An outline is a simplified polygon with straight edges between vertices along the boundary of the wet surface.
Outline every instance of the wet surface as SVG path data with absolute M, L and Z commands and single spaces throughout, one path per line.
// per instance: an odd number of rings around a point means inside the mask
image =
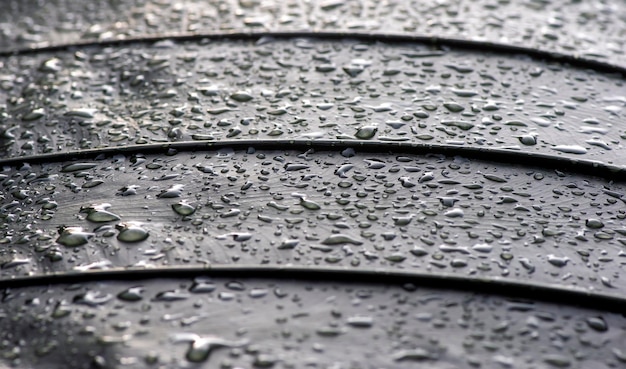
M 410 1 L 169 1 L 138 0 L 105 2 L 10 0 L 0 19 L 0 366 L 35 368 L 411 368 L 421 364 L 436 368 L 614 368 L 626 366 L 625 316 L 611 313 L 626 305 L 622 271 L 626 254 L 624 83 L 626 6 L 620 1 L 438 1 L 429 3 Z M 214 35 L 172 39 L 165 36 Z
M 418 365 L 440 368 L 621 368 L 626 361 L 624 341 L 625 319 L 618 314 L 480 294 L 440 290 L 409 284 L 403 286 L 393 285 L 252 279 L 201 278 L 163 279 L 147 281 L 109 281 L 5 290 L 0 305 L 0 353 L 6 362 L 18 367 L 47 368 L 51 366 L 67 368 L 240 368 L 291 368 L 295 367 L 358 368 L 380 367 L 413 368 Z
M 463 147 L 504 149 L 589 160 L 622 166 L 626 163 L 623 143 L 626 133 L 621 123 L 626 105 L 623 76 L 596 72 L 556 62 L 538 60 L 523 56 L 432 47 L 417 43 L 390 44 L 352 41 L 324 41 L 312 39 L 281 40 L 262 38 L 255 41 L 158 42 L 154 44 L 141 43 L 116 47 L 85 47 L 74 50 L 8 57 L 0 61 L 3 67 L 0 95 L 0 143 L 6 156 L 12 157 L 159 142 L 297 139 L 331 139 L 436 144 Z
M 235 32 L 292 31 L 375 32 L 444 37 L 515 45 L 605 61 L 626 67 L 624 36 L 626 32 L 626 8 L 622 0 L 586 1 L 478 1 L 467 0 L 435 1 L 310 1 L 292 0 L 288 1 L 226 0 L 215 1 L 195 0 L 176 1 L 144 0 L 89 2 L 74 0 L 39 1 L 35 0 L 12 0 L 4 3 L 6 10 L 0 16 L 0 49 L 8 50 L 27 47 L 40 47 L 55 44 L 122 39 L 167 34 L 171 35 L 197 33 Z
M 504 278 L 515 281 L 573 287 L 611 294 L 626 290 L 622 275 L 626 237 L 623 184 L 572 172 L 518 164 L 501 164 L 458 156 L 368 153 L 356 146 L 334 151 L 230 149 L 150 155 L 141 154 L 102 156 L 82 161 L 20 165 L 0 172 L 5 197 L 0 201 L 2 260 L 0 273 L 6 278 L 54 272 L 95 270 L 129 266 L 150 268 L 183 265 L 245 264 L 262 265 L 343 266 L 356 269 L 386 268 L 438 274 L 449 273 L 470 278 Z

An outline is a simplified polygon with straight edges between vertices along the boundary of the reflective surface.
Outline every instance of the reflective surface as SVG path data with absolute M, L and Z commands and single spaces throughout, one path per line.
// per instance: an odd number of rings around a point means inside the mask
M 216 367 L 287 368 L 298 367 L 351 368 L 385 367 L 408 368 L 425 365 L 437 368 L 515 367 L 520 368 L 610 368 L 623 366 L 626 359 L 624 341 L 624 317 L 616 314 L 529 301 L 419 287 L 409 284 L 403 286 L 258 279 L 227 279 L 199 277 L 195 279 L 165 279 L 145 281 L 86 283 L 25 288 L 5 293 L 0 312 L 4 317 L 0 322 L 2 342 L 0 351 L 7 362 L 20 367 L 42 367 L 86 368 L 101 367 L 130 368 L 183 368 Z M 31 328 L 15 330 L 15 323 Z
M 224 149 L 151 155 L 144 154 L 104 156 L 82 161 L 22 165 L 2 172 L 2 185 L 8 196 L 2 203 L 4 223 L 0 240 L 5 250 L 2 275 L 9 276 L 130 266 L 143 267 L 224 264 L 283 264 L 375 268 L 397 268 L 434 273 L 452 273 L 472 278 L 496 277 L 617 293 L 626 287 L 621 275 L 626 241 L 624 185 L 585 175 L 533 166 L 494 163 L 459 156 L 396 154 L 383 154 L 359 150 L 358 145 L 337 151 L 289 150 Z
M 623 261 L 626 242 L 624 126 L 624 2 L 614 1 L 435 1 L 141 1 L 8 1 L 0 17 L 0 368 L 392 368 L 615 368 L 625 366 Z
M 623 144 L 626 134 L 620 122 L 626 102 L 623 76 L 595 72 L 558 63 L 493 53 L 433 48 L 417 43 L 386 44 L 349 41 L 324 41 L 312 39 L 276 40 L 264 38 L 255 41 L 174 42 L 166 40 L 152 44 L 139 43 L 117 47 L 88 47 L 75 50 L 21 55 L 3 59 L 5 78 L 0 95 L 5 102 L 2 108 L 2 145 L 7 156 L 21 156 L 136 144 L 198 140 L 219 141 L 227 140 L 322 139 L 365 140 L 504 149 L 589 160 L 622 166 L 626 164 Z
M 5 11 L 0 16 L 0 49 L 46 46 L 52 44 L 131 38 L 167 34 L 211 33 L 217 32 L 309 31 L 373 32 L 444 37 L 514 45 L 594 59 L 625 66 L 624 45 L 626 8 L 621 0 L 585 1 L 489 1 L 455 0 L 433 1 L 402 1 L 398 0 L 378 1 L 347 1 L 343 0 L 319 1 L 289 0 L 285 1 L 231 0 L 208 1 L 202 0 L 188 0 L 172 2 L 157 0 L 100 1 L 62 0 L 46 1 L 30 0 L 5 1 Z

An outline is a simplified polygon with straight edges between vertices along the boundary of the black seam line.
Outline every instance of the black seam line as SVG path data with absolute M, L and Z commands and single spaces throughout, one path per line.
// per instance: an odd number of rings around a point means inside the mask
M 282 266 L 262 265 L 209 265 L 204 267 L 190 266 L 169 267 L 150 269 L 122 268 L 94 271 L 62 273 L 4 279 L 0 281 L 0 289 L 8 289 L 82 283 L 101 283 L 109 281 L 137 281 L 188 278 L 204 276 L 218 278 L 249 279 L 253 278 L 264 279 L 275 279 L 284 281 L 329 282 L 358 284 L 360 283 L 402 285 L 411 284 L 417 287 L 434 288 L 504 296 L 508 298 L 550 302 L 562 305 L 579 306 L 596 310 L 623 313 L 626 306 L 626 296 L 603 293 L 572 286 L 559 286 L 542 283 L 528 283 L 498 277 L 482 278 L 469 278 L 453 274 L 440 273 L 436 274 L 386 268 L 368 269 L 358 269 L 335 267 Z
M 302 150 L 337 151 L 352 147 L 357 154 L 362 153 L 390 153 L 397 154 L 401 153 L 418 155 L 439 154 L 449 156 L 461 156 L 472 159 L 520 165 L 558 170 L 567 170 L 575 173 L 596 176 L 615 181 L 626 181 L 626 166 L 618 166 L 597 161 L 589 160 L 502 148 L 494 148 L 433 144 L 381 141 L 347 140 L 285 140 L 243 140 L 221 141 L 185 141 L 179 142 L 111 147 L 79 151 L 54 153 L 4 159 L 0 159 L 0 166 L 17 166 L 24 163 L 37 164 L 45 164 L 53 162 L 68 162 L 76 160 L 99 159 L 98 156 L 110 156 L 118 154 L 162 154 L 172 150 L 184 152 L 213 151 L 226 148 L 237 150 L 244 150 L 251 148 L 262 150 Z
M 345 31 L 328 32 L 306 31 L 276 31 L 274 32 L 224 32 L 210 33 L 158 34 L 149 36 L 133 37 L 120 40 L 89 40 L 73 43 L 49 45 L 40 47 L 15 49 L 11 50 L 0 50 L 0 57 L 5 56 L 29 54 L 44 52 L 66 51 L 73 48 L 99 46 L 103 47 L 128 45 L 132 43 L 153 42 L 169 39 L 176 41 L 195 41 L 204 39 L 225 40 L 257 40 L 264 37 L 280 39 L 305 38 L 312 38 L 336 40 L 341 39 L 352 39 L 370 42 L 382 41 L 393 43 L 422 43 L 437 46 L 449 46 L 464 49 L 497 52 L 507 54 L 523 54 L 540 59 L 569 64 L 577 67 L 591 69 L 607 73 L 618 73 L 626 76 L 626 67 L 598 60 L 563 53 L 507 44 L 444 37 L 395 33 L 380 33 Z

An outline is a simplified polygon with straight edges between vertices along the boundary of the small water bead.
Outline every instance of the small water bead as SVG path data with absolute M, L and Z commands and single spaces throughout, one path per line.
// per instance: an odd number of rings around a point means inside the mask
M 236 291 L 243 291 L 247 288 L 246 287 L 242 282 L 238 281 L 230 281 L 226 283 L 225 282 L 225 287 L 231 290 Z
M 137 190 L 141 187 L 137 185 L 129 185 L 121 188 L 117 191 L 116 195 L 123 196 L 130 196 L 137 195 Z
M 465 108 L 461 105 L 455 102 L 446 102 L 442 105 L 451 112 L 457 113 L 463 111 Z
M 176 184 L 167 189 L 162 191 L 161 193 L 156 196 L 159 198 L 175 198 L 180 197 L 182 196 L 182 192 L 184 188 L 184 185 L 180 184 Z
M 254 236 L 250 233 L 246 232 L 232 232 L 234 233 L 230 233 L 217 236 L 217 239 L 224 240 L 230 238 L 235 241 L 238 242 L 244 242 L 249 240 Z
M 587 153 L 587 149 L 581 146 L 577 145 L 557 145 L 551 148 L 553 149 L 553 150 L 565 153 L 572 154 L 580 155 L 585 154 Z
M 362 245 L 364 243 L 350 236 L 343 234 L 335 234 L 333 235 L 328 237 L 321 242 L 324 245 L 330 246 L 346 244 L 358 245 Z
M 412 220 L 415 216 L 416 215 L 412 214 L 408 216 L 398 217 L 393 217 L 392 220 L 394 221 L 394 225 L 401 227 L 410 224 Z
M 78 109 L 74 109 L 69 111 L 65 113 L 66 116 L 82 118 L 94 118 L 98 110 L 96 109 L 85 108 L 82 108 Z
M 3 269 L 8 269 L 15 268 L 19 266 L 29 264 L 31 261 L 31 259 L 25 258 L 23 259 L 19 258 L 16 258 L 6 261 L 0 263 L 0 268 Z
M 143 299 L 143 296 L 144 288 L 140 286 L 135 286 L 137 287 L 132 287 L 125 290 L 121 292 L 117 295 L 118 299 L 125 301 L 132 302 L 134 302 L 139 301 Z
M 181 201 L 181 202 L 174 204 L 171 205 L 172 209 L 178 214 L 184 216 L 188 216 L 193 214 L 196 210 L 196 208 L 190 204 L 184 201 Z
M 393 263 L 400 263 L 406 260 L 407 256 L 402 253 L 394 253 L 384 257 L 384 259 Z
M 279 246 L 278 245 L 277 249 L 282 250 L 286 250 L 293 249 L 299 244 L 299 240 L 295 239 L 290 239 L 288 240 L 283 240 Z
M 414 361 L 418 362 L 427 361 L 431 360 L 433 358 L 431 353 L 427 350 L 422 348 L 416 348 L 409 350 L 402 350 L 395 352 L 392 356 L 393 360 L 401 362 L 406 361 Z
M 309 210 L 320 210 L 321 208 L 321 206 L 317 203 L 313 201 L 309 200 L 308 201 L 305 197 L 301 197 L 300 200 L 300 205 Z
M 456 258 L 450 261 L 450 265 L 455 268 L 462 268 L 467 266 L 468 265 L 468 261 L 464 259 Z
M 216 288 L 216 284 L 211 280 L 203 277 L 199 277 L 195 279 L 193 283 L 189 289 L 190 292 L 195 293 L 208 293 L 213 292 Z
M 38 109 L 34 109 L 27 113 L 22 116 L 22 120 L 27 121 L 32 121 L 37 120 L 45 116 L 45 110 L 41 108 L 36 108 Z
M 609 328 L 604 318 L 597 316 L 599 317 L 590 317 L 586 319 L 586 322 L 588 326 L 598 332 L 604 332 L 608 331 Z
M 230 95 L 230 98 L 238 102 L 247 102 L 253 99 L 253 96 L 247 91 L 238 91 Z
M 365 126 L 358 128 L 356 134 L 355 132 L 355 137 L 359 139 L 361 139 L 368 140 L 373 138 L 376 134 L 378 130 L 377 126 Z
M 550 254 L 547 258 L 548 262 L 553 265 L 557 267 L 563 267 L 567 265 L 567 263 L 571 260 L 567 257 L 558 257 L 554 255 Z
M 238 341 L 233 341 L 227 340 L 217 337 L 205 336 L 201 336 L 191 333 L 181 333 L 173 336 L 172 339 L 174 343 L 183 342 L 189 342 L 189 347 L 185 355 L 185 357 L 189 362 L 196 363 L 206 362 L 210 357 L 211 353 L 218 348 L 233 347 L 240 347 L 246 345 L 248 342 L 244 340 Z
M 93 307 L 100 305 L 106 304 L 108 302 L 113 299 L 113 295 L 96 291 L 89 291 L 76 295 L 73 299 L 73 303 L 78 304 L 87 305 Z
M 143 241 L 149 237 L 149 232 L 143 228 L 142 223 L 138 222 L 124 222 L 126 223 L 121 223 L 116 226 L 119 232 L 117 239 L 123 242 L 127 242 L 131 243 Z
M 61 172 L 66 173 L 73 172 L 82 171 L 94 168 L 98 165 L 97 163 L 81 162 L 77 163 L 74 163 L 66 165 L 61 168 Z
M 94 222 L 107 222 L 121 220 L 120 216 L 106 210 L 112 206 L 108 203 L 102 203 L 100 204 L 95 204 L 85 207 L 81 207 L 80 212 L 87 213 L 87 220 Z
M 434 179 L 435 177 L 433 172 L 426 172 L 418 179 L 418 183 L 421 183 L 428 182 Z
M 543 361 L 548 364 L 554 367 L 559 368 L 567 368 L 571 366 L 572 362 L 572 360 L 568 357 L 564 355 L 560 354 L 551 354 L 547 355 L 543 355 Z
M 89 239 L 95 235 L 89 232 L 85 232 L 82 227 L 74 226 L 69 227 L 61 227 L 59 231 L 60 236 L 57 238 L 56 242 L 67 247 L 74 247 L 81 246 L 87 243 Z
M 353 316 L 348 318 L 346 323 L 351 326 L 353 327 L 360 328 L 368 328 L 373 326 L 374 322 L 374 321 L 373 317 L 369 316 Z
M 600 220 L 591 218 L 586 220 L 585 224 L 588 228 L 595 229 L 600 229 L 604 227 L 604 223 Z
M 457 218 L 462 217 L 464 216 L 464 212 L 462 209 L 458 208 L 454 208 L 454 209 L 448 211 L 444 213 L 445 216 L 451 218 Z
M 523 144 L 528 146 L 532 146 L 537 144 L 537 137 L 533 135 L 524 135 L 519 137 L 518 136 L 519 141 Z
M 455 127 L 460 129 L 464 131 L 467 131 L 475 127 L 475 124 L 467 121 L 459 120 L 442 120 L 440 123 L 445 126 Z M 464 143 L 460 140 L 460 144 Z
M 493 246 L 489 244 L 477 244 L 473 246 L 472 245 L 472 250 L 483 253 L 489 253 L 493 250 Z

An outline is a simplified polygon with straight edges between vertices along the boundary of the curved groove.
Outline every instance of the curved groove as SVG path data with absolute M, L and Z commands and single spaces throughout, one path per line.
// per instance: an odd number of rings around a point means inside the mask
M 575 173 L 596 176 L 615 181 L 626 181 L 626 167 L 589 160 L 583 160 L 570 157 L 562 157 L 539 153 L 532 153 L 503 148 L 468 147 L 440 144 L 427 144 L 400 142 L 349 140 L 288 140 L 246 140 L 224 141 L 186 141 L 158 144 L 135 145 L 84 150 L 82 151 L 54 153 L 4 159 L 0 159 L 0 166 L 12 166 L 24 163 L 33 163 L 37 164 L 93 158 L 100 155 L 131 154 L 149 154 L 162 153 L 173 150 L 180 151 L 199 151 L 216 150 L 227 148 L 238 150 L 244 150 L 250 147 L 265 150 L 329 150 L 334 151 L 350 147 L 365 153 L 377 153 L 386 152 L 410 154 L 439 154 L 453 156 L 463 156 L 469 158 L 505 163 L 511 163 L 562 170 L 569 170 Z
M 350 32 L 284 31 L 275 31 L 273 32 L 231 32 L 158 34 L 149 36 L 131 37 L 119 40 L 92 40 L 63 44 L 57 44 L 39 47 L 8 50 L 0 50 L 0 57 L 6 56 L 59 51 L 80 47 L 101 46 L 118 46 L 141 42 L 154 42 L 168 39 L 178 41 L 191 41 L 204 39 L 247 40 L 257 40 L 264 37 L 283 39 L 306 37 L 311 38 L 321 38 L 334 40 L 341 39 L 353 39 L 371 42 L 380 41 L 396 43 L 405 43 L 416 42 L 439 46 L 449 46 L 462 49 L 497 52 L 507 54 L 523 54 L 536 58 L 556 62 L 566 63 L 576 67 L 592 69 L 600 72 L 626 74 L 626 67 L 597 60 L 585 58 L 573 55 L 521 46 L 512 45 L 492 42 L 443 37 L 394 33 Z
M 542 301 L 573 306 L 579 306 L 598 310 L 622 313 L 626 308 L 626 297 L 614 294 L 600 293 L 580 288 L 560 287 L 542 283 L 526 283 L 498 277 L 480 278 L 468 278 L 453 274 L 439 273 L 435 274 L 395 269 L 357 269 L 334 267 L 322 267 L 254 265 L 215 265 L 203 267 L 188 267 L 182 266 L 150 269 L 128 268 L 119 268 L 95 271 L 63 273 L 13 278 L 0 281 L 0 289 L 92 282 L 100 282 L 108 280 L 125 281 L 171 278 L 191 278 L 201 276 L 207 276 L 219 278 L 255 278 L 304 281 L 318 281 L 350 283 L 399 284 L 411 284 L 417 287 L 437 288 L 505 296 L 518 299 Z

